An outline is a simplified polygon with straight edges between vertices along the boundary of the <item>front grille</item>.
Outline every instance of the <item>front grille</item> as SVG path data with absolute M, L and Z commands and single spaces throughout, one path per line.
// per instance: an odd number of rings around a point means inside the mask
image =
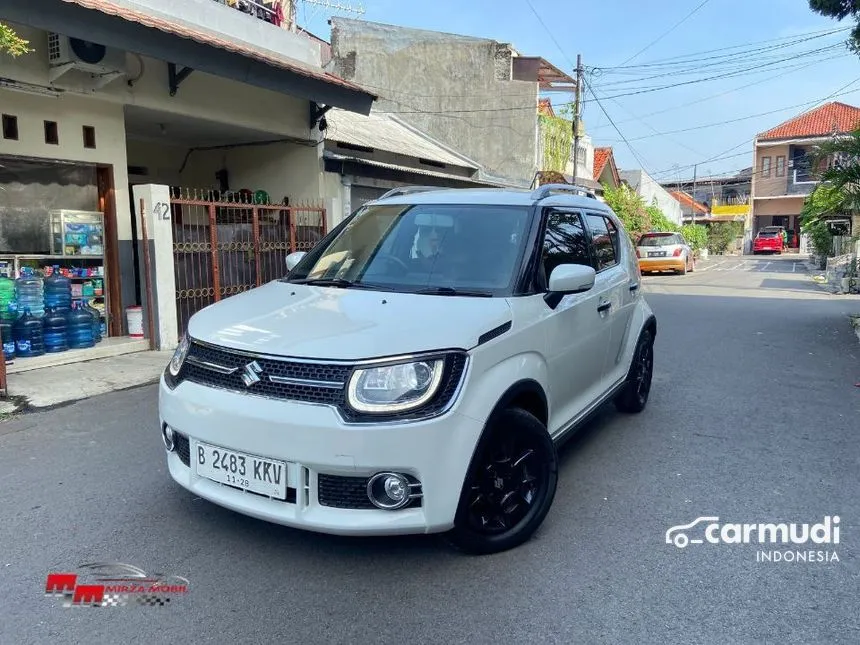
M 345 385 L 352 368 L 346 365 L 308 363 L 268 358 L 258 358 L 192 342 L 188 355 L 176 380 L 187 380 L 203 385 L 272 398 L 341 406 L 344 402 Z M 242 376 L 245 366 L 254 361 L 261 367 L 260 381 L 249 386 L 245 385 Z M 281 378 L 332 383 L 331 388 L 314 384 L 280 383 L 269 380 L 269 376 Z M 209 363 L 216 366 L 237 371 L 227 374 L 201 366 L 194 361 Z
M 370 500 L 367 494 L 367 484 L 370 477 L 351 477 L 322 474 L 318 474 L 318 500 L 320 505 L 335 508 L 361 510 L 372 510 L 377 509 Z M 404 508 L 421 507 L 423 498 L 419 497 L 410 501 Z M 410 481 L 418 483 L 413 477 L 407 476 Z M 420 487 L 416 492 L 421 492 Z
M 187 436 L 174 432 L 174 443 L 175 451 L 184 465 L 190 468 L 190 442 Z
M 395 414 L 378 414 L 358 413 L 346 404 L 346 387 L 353 370 L 361 364 L 316 363 L 268 357 L 260 357 L 223 348 L 219 348 L 192 341 L 188 354 L 177 377 L 168 379 L 171 389 L 183 381 L 190 381 L 201 385 L 233 391 L 238 393 L 283 400 L 330 405 L 339 409 L 344 420 L 350 422 L 401 421 L 436 415 L 444 410 L 455 394 L 465 371 L 467 356 L 464 352 L 445 352 L 446 360 L 441 386 L 435 396 L 421 408 Z M 253 363 L 258 364 L 257 382 L 247 385 L 243 379 L 247 367 Z M 286 383 L 277 381 L 284 379 L 291 380 Z

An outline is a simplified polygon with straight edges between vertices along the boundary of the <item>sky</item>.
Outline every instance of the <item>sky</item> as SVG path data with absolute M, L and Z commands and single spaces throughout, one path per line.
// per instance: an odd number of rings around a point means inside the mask
M 298 0 L 297 23 L 326 40 L 331 35 L 327 21 L 332 15 L 510 42 L 522 55 L 541 56 L 573 75 L 577 55 L 581 53 L 587 83 L 581 115 L 594 146 L 611 146 L 620 170 L 643 168 L 660 181 L 692 178 L 695 167 L 697 177 L 736 172 L 752 165 L 752 140 L 756 134 L 810 109 L 840 90 L 832 99 L 860 106 L 860 59 L 841 45 L 853 23 L 823 17 L 809 10 L 808 0 L 480 0 L 339 0 L 340 5 L 362 6 L 365 14 L 359 16 Z M 552 96 L 553 104 L 570 103 L 573 94 L 563 93 Z M 841 29 L 838 34 L 810 36 Z

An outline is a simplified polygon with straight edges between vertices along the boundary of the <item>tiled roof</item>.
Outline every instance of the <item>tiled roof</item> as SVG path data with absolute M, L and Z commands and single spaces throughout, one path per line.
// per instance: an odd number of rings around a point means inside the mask
M 678 191 L 669 191 L 670 195 L 682 204 L 689 207 L 695 203 L 695 209 L 703 213 L 707 213 L 709 211 L 705 206 L 698 202 L 694 202 L 691 196 L 686 193 Z
M 322 70 L 318 70 L 299 61 L 239 44 L 218 36 L 213 32 L 206 32 L 189 27 L 180 23 L 121 6 L 109 0 L 62 0 L 70 3 L 111 15 L 174 35 L 238 54 L 291 72 L 356 91 L 367 93 L 363 88 Z
M 612 156 L 613 152 L 611 147 L 598 147 L 594 149 L 593 178 L 594 180 L 598 180 L 611 156 Z
M 852 131 L 860 125 L 860 108 L 838 102 L 831 102 L 793 118 L 759 135 L 758 140 L 768 140 L 805 137 L 826 136 L 835 133 L 846 133 Z
M 555 116 L 554 110 L 553 110 L 551 102 L 549 99 L 540 99 L 539 101 L 538 110 L 539 114 L 547 116 Z

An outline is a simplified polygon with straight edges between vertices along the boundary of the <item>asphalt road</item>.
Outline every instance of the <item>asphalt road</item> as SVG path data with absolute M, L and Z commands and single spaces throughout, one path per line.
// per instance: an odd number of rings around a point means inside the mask
M 860 391 L 860 347 L 846 316 L 860 309 L 859 299 L 829 296 L 816 288 L 790 258 L 755 258 L 727 271 L 719 259 L 701 263 L 692 275 L 647 277 L 645 292 L 659 318 L 654 385 L 649 407 L 641 416 L 623 417 L 610 407 L 562 450 L 562 465 L 556 502 L 538 535 L 522 548 L 492 557 L 474 558 L 451 552 L 435 538 L 351 539 L 316 535 L 265 524 L 224 510 L 184 492 L 169 479 L 157 430 L 154 386 L 108 395 L 0 424 L 0 643 L 168 643 L 522 643 L 859 643 L 860 639 Z M 108 559 L 190 579 L 190 594 L 167 607 L 68 609 L 43 594 L 46 574 Z M 837 553 L 839 562 L 756 562 L 756 544 L 692 544 L 683 550 L 664 542 L 667 529 L 703 516 L 718 516 L 721 522 L 821 522 L 825 515 L 840 515 L 840 544 L 813 547 Z

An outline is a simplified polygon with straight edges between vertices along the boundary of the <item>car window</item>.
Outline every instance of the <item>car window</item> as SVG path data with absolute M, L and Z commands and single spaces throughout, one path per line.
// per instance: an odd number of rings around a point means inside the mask
M 638 246 L 661 246 L 674 244 L 678 243 L 675 236 L 670 234 L 656 235 L 650 235 L 646 234 L 641 237 L 638 243 Z
M 598 266 L 597 267 L 598 271 L 608 268 L 617 264 L 617 257 L 611 236 L 610 235 L 607 219 L 602 216 L 590 214 L 586 216 L 587 223 L 592 239 L 592 247 L 594 251 Z
M 420 289 L 446 288 L 487 291 L 496 295 L 508 295 L 514 281 L 531 215 L 529 207 L 473 205 L 402 205 L 380 204 L 365 206 L 324 249 L 316 249 L 312 258 L 298 266 L 289 276 L 290 281 L 313 279 L 350 281 L 353 285 L 383 286 L 394 291 L 413 292 Z
M 548 217 L 543 246 L 543 254 L 542 258 L 544 275 L 546 282 L 556 267 L 562 264 L 580 264 L 588 266 L 592 266 L 585 229 L 580 216 L 575 213 L 552 211 Z

